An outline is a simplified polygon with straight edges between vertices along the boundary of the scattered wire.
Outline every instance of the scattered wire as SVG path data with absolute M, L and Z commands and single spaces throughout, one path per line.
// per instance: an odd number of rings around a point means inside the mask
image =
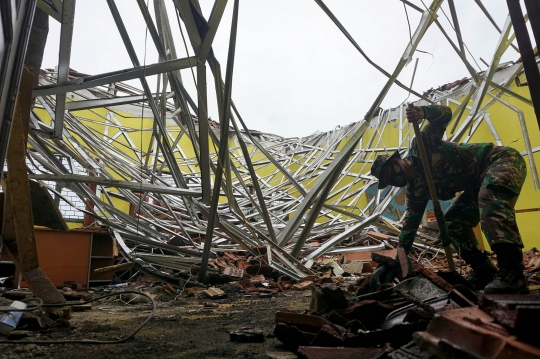
M 124 294 L 131 293 L 144 296 L 151 301 L 153 308 L 150 314 L 131 334 L 124 338 L 119 340 L 109 341 L 85 339 L 75 340 L 45 340 L 41 341 L 31 340 L 27 341 L 17 340 L 0 340 L 0 344 L 77 344 L 117 344 L 125 342 L 133 337 L 154 317 L 157 307 L 155 302 L 150 295 L 142 292 L 130 291 L 125 291 L 120 293 L 110 293 L 84 302 L 74 303 L 45 304 L 38 298 L 32 298 L 31 300 L 39 301 L 38 305 L 31 308 L 23 309 L 0 309 L 0 312 L 21 312 L 34 311 L 44 307 L 66 307 L 83 305 L 112 296 L 116 296 L 120 294 Z
M 21 302 L 26 303 L 33 301 L 37 301 L 38 303 L 37 305 L 32 307 L 28 307 L 24 309 L 18 309 L 14 310 L 13 307 L 8 307 L 4 309 L 4 307 L 0 307 L 0 313 L 11 312 L 29 312 L 34 311 L 40 309 L 43 305 L 43 301 L 39 298 L 31 298 L 26 300 L 22 300 Z
M 481 70 L 481 68 L 477 62 L 475 58 L 462 38 L 462 42 L 465 48 L 475 63 L 479 70 L 480 72 Z M 442 7 L 440 8 L 450 25 L 453 30 L 457 33 L 452 23 Z M 420 0 L 425 9 L 429 11 L 428 7 L 426 5 L 423 0 Z M 434 15 L 430 15 L 433 17 L 434 21 L 437 21 L 437 19 L 432 16 Z
M 414 81 L 417 68 L 418 64 L 419 58 L 416 58 L 415 65 L 413 71 L 412 77 L 411 79 L 411 83 L 409 87 L 412 88 Z M 406 98 L 399 106 L 403 105 L 409 98 L 410 96 L 410 92 L 408 92 L 408 94 Z
M 408 25 L 409 38 L 410 38 L 409 44 L 412 46 L 412 34 L 410 22 L 406 5 L 404 4 L 406 3 L 402 3 L 405 11 L 407 23 Z M 433 58 L 434 58 L 433 54 L 426 51 L 421 50 L 417 48 L 415 51 L 431 55 L 432 57 Z

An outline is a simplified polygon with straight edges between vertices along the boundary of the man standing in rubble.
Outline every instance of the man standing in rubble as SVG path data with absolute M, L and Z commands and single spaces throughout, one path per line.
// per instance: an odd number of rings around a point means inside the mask
M 474 269 L 468 278 L 479 290 L 484 289 L 485 293 L 508 294 L 529 292 L 523 273 L 524 267 L 522 253 L 523 245 L 516 221 L 514 208 L 526 176 L 526 164 L 521 155 L 513 148 L 495 145 L 490 143 L 476 143 L 472 144 L 456 143 L 442 140 L 446 127 L 453 116 L 450 107 L 434 105 L 406 108 L 407 121 L 420 123 L 423 119 L 427 119 L 427 124 L 421 131 L 438 198 L 444 200 L 451 200 L 457 193 L 463 191 L 445 213 L 448 234 L 457 247 L 462 257 Z M 415 138 L 412 143 L 408 156 L 403 160 L 397 150 L 392 156 L 381 155 L 376 158 L 370 172 L 379 179 L 379 190 L 389 186 L 406 187 L 407 211 L 399 238 L 407 253 L 411 250 L 416 233 L 429 199 L 431 198 Z M 486 253 L 480 250 L 473 229 L 479 223 L 492 249 L 497 254 L 498 270 L 493 266 Z

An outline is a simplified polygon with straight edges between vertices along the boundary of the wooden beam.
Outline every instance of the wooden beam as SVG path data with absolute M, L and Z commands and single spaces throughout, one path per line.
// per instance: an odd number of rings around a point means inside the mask
M 29 182 L 26 164 L 26 157 L 28 130 L 31 109 L 33 101 L 32 92 L 34 77 L 29 67 L 24 67 L 22 75 L 13 118 L 6 160 L 8 168 L 8 173 L 5 190 L 4 207 L 3 239 L 7 250 L 10 255 L 36 297 L 42 299 L 44 303 L 49 304 L 65 303 L 66 301 L 46 275 L 39 267 L 31 199 Z M 70 308 L 53 308 L 48 311 L 52 316 L 69 318 L 71 314 Z
M 132 268 L 134 264 L 131 262 L 125 262 L 127 263 L 123 263 L 111 266 L 104 267 L 95 269 L 94 272 L 97 273 L 108 273 L 128 270 Z

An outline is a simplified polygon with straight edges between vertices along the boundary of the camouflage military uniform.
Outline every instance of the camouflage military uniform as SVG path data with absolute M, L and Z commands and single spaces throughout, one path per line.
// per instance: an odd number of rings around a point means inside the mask
M 511 243 L 523 248 L 522 242 L 515 218 L 514 208 L 526 176 L 526 167 L 524 159 L 515 149 L 487 143 L 477 143 L 473 144 L 455 143 L 442 140 L 445 129 L 452 117 L 450 108 L 443 106 L 424 106 L 423 110 L 428 124 L 421 130 L 435 185 L 439 199 L 446 200 L 454 198 L 457 192 L 462 192 L 445 214 L 449 236 L 458 244 L 462 252 L 469 251 L 478 245 L 471 229 L 481 222 L 481 227 L 490 245 L 501 243 Z M 417 230 L 428 202 L 431 198 L 416 143 L 414 138 L 408 157 L 404 159 L 415 169 L 417 177 L 407 185 L 407 211 L 400 239 L 405 249 L 410 250 Z

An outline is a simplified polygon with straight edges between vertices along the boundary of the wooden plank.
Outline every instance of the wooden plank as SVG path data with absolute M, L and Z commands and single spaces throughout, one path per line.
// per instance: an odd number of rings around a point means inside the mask
M 108 273 L 128 270 L 133 267 L 133 263 L 131 262 L 125 262 L 127 263 L 123 263 L 111 266 L 104 267 L 95 269 L 94 272 L 97 273 Z

